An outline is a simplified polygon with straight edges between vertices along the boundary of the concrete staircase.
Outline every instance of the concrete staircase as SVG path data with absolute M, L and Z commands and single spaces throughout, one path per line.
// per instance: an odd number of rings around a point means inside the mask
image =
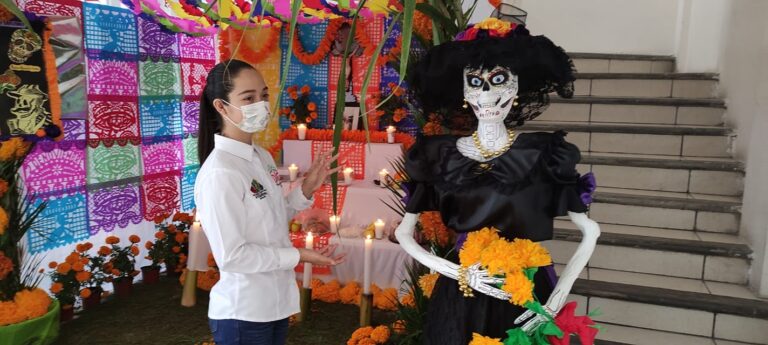
M 551 107 L 540 118 L 525 125 L 525 131 L 550 131 L 563 129 L 569 132 L 568 140 L 581 147 L 583 157 L 580 172 L 594 171 L 599 186 L 589 216 L 601 224 L 602 235 L 589 265 L 573 289 L 571 298 L 578 300 L 583 312 L 600 310 L 601 314 L 594 318 L 605 327 L 598 337 L 606 344 L 768 344 L 768 300 L 758 298 L 746 287 L 749 277 L 751 249 L 738 236 L 744 169 L 743 164 L 730 158 L 729 150 L 734 134 L 723 125 L 724 101 L 714 98 L 718 75 L 673 73 L 674 61 L 671 57 L 588 54 L 571 54 L 578 70 L 575 99 L 553 98 Z M 580 232 L 566 219 L 557 219 L 555 239 L 546 243 L 560 269 L 573 254 L 581 238 Z

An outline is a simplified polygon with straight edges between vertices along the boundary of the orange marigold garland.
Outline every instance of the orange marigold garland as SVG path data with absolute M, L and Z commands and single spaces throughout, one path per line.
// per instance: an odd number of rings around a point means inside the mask
M 10 274 L 14 269 L 13 261 L 2 252 L 0 250 L 0 280 L 2 280 L 6 278 L 8 274 Z
M 419 223 L 421 226 L 423 236 L 429 241 L 439 246 L 443 247 L 449 244 L 452 237 L 451 233 L 442 221 L 440 213 L 435 211 L 431 211 L 429 212 L 422 212 L 419 217 Z
M 268 28 L 262 28 L 259 30 L 266 30 L 267 36 L 261 46 L 255 49 L 251 47 L 248 43 L 243 30 L 229 29 L 219 36 L 219 46 L 220 56 L 222 60 L 238 57 L 242 57 L 252 64 L 258 64 L 264 61 L 269 55 L 273 53 L 275 48 L 279 42 L 281 29 L 277 26 L 272 26 Z M 249 33 L 255 32 L 255 30 L 248 30 Z
M 378 326 L 375 328 L 370 326 L 366 326 L 355 330 L 346 344 L 349 345 L 367 345 L 386 344 L 390 337 L 390 329 L 386 326 Z

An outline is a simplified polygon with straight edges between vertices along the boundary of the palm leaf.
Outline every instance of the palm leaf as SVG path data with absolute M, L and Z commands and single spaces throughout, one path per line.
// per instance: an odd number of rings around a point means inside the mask
M 288 44 L 285 64 L 283 68 L 277 99 L 272 113 L 276 114 L 281 102 L 282 97 L 291 63 L 293 51 L 293 38 L 296 33 L 297 19 L 302 3 L 301 1 L 294 1 L 292 5 L 292 13 L 289 33 Z
M 402 45 L 400 61 L 399 77 L 400 82 L 404 81 L 410 55 L 411 47 L 411 42 L 413 34 L 413 20 L 416 4 L 416 0 L 404 0 L 404 4 L 402 32 Z

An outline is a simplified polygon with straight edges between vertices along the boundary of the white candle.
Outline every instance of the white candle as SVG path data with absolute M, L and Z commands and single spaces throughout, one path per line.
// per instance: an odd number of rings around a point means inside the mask
M 364 261 L 364 270 L 363 289 L 363 293 L 367 295 L 371 293 L 371 271 L 372 251 L 373 241 L 369 235 L 365 240 Z
M 203 241 L 206 241 L 200 222 L 198 222 L 195 215 L 195 220 L 190 228 L 189 237 L 189 254 L 187 262 L 188 269 L 191 271 L 202 271 L 207 270 L 207 255 L 210 250 L 206 251 Z
M 290 181 L 292 182 L 296 181 L 296 180 L 298 176 L 298 166 L 297 168 L 296 164 L 291 164 L 289 167 Z
M 387 170 L 388 169 L 382 169 L 379 173 L 380 178 L 379 176 L 380 186 L 383 188 L 385 188 L 387 182 L 387 177 L 389 173 Z
M 306 134 L 307 128 L 305 124 L 299 124 L 297 125 L 298 133 L 298 139 L 301 140 L 305 140 L 306 138 Z
M 394 126 L 388 126 L 386 130 L 387 134 L 387 141 L 389 144 L 393 144 L 395 142 L 395 138 L 394 133 L 395 135 L 396 130 Z
M 382 219 L 377 219 L 374 223 L 375 231 L 375 235 L 376 239 L 381 239 L 383 238 L 385 223 Z
M 329 219 L 330 220 L 331 232 L 337 235 L 340 222 L 340 216 L 335 215 L 331 215 Z
M 349 185 L 352 184 L 353 180 L 353 176 L 352 175 L 354 171 L 352 168 L 348 167 L 343 170 L 345 184 Z
M 310 288 L 310 285 L 312 277 L 312 264 L 307 262 L 304 263 L 303 280 L 303 288 Z M 306 234 L 305 243 L 305 248 L 308 249 L 313 250 L 313 236 L 311 232 Z

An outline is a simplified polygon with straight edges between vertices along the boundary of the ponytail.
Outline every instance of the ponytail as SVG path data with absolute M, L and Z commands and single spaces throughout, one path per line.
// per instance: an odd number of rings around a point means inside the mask
M 232 91 L 233 87 L 232 79 L 238 75 L 240 71 L 253 67 L 247 63 L 239 60 L 229 60 L 218 64 L 211 69 L 206 79 L 206 84 L 200 98 L 199 123 L 198 146 L 198 156 L 200 164 L 202 165 L 214 149 L 214 136 L 221 131 L 222 118 L 213 105 L 214 99 L 221 99 L 229 101 L 228 94 Z

